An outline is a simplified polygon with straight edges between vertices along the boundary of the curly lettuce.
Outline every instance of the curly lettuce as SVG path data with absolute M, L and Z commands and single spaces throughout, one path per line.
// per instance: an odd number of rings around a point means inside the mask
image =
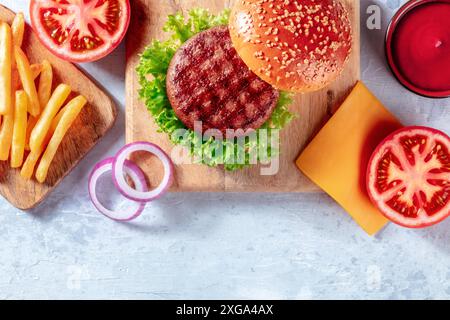
M 170 62 L 181 45 L 193 36 L 212 27 L 228 24 L 230 11 L 226 10 L 216 15 L 211 15 L 207 9 L 194 9 L 189 11 L 187 20 L 180 12 L 169 16 L 163 30 L 171 34 L 170 38 L 165 41 L 154 40 L 141 55 L 137 70 L 140 85 L 139 96 L 145 103 L 148 110 L 153 117 L 161 132 L 167 133 L 174 144 L 185 146 L 196 163 L 201 163 L 213 167 L 221 165 L 228 171 L 234 171 L 251 165 L 254 161 L 253 155 L 257 155 L 257 161 L 265 161 L 269 159 L 262 159 L 264 154 L 270 159 L 279 153 L 278 148 L 267 141 L 262 141 L 258 132 L 262 129 L 266 129 L 269 142 L 274 130 L 283 129 L 295 116 L 289 112 L 288 107 L 292 101 L 290 93 L 281 92 L 278 103 L 269 121 L 264 124 L 261 129 L 257 130 L 256 139 L 243 138 L 245 140 L 204 138 L 199 134 L 187 128 L 177 117 L 170 104 L 166 91 L 166 77 Z M 183 128 L 186 133 L 180 136 L 177 131 Z M 238 155 L 240 161 L 234 159 Z M 265 152 L 259 152 L 262 147 Z

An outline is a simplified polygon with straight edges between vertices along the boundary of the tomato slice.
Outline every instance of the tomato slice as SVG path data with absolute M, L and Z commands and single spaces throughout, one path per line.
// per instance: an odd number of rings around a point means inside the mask
M 130 22 L 130 5 L 129 0 L 30 0 L 30 13 L 32 25 L 42 43 L 53 53 L 62 59 L 74 62 L 87 62 L 97 60 L 107 55 L 117 47 L 125 35 Z
M 372 201 L 387 218 L 400 225 L 412 228 L 420 228 L 437 224 L 450 215 L 450 138 L 444 133 L 434 129 L 423 127 L 406 127 L 394 133 L 384 140 L 376 149 L 369 163 L 367 178 L 367 187 L 369 195 Z

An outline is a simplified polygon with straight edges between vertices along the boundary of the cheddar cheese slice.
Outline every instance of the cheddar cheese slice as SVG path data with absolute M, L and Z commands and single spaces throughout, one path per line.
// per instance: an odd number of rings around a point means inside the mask
M 368 234 L 373 235 L 377 233 L 386 225 L 387 221 L 372 204 L 367 194 L 366 187 L 366 170 L 371 155 L 380 142 L 391 133 L 403 126 L 360 81 L 345 101 L 335 114 L 307 147 L 297 160 L 297 165 L 302 172 L 338 202 L 356 221 Z

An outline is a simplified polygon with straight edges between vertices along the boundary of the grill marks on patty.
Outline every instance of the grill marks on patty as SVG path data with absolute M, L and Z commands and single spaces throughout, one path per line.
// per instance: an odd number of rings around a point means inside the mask
M 270 117 L 277 104 L 279 96 L 278 91 L 255 75 L 245 64 L 238 55 L 232 44 L 227 26 L 213 28 L 198 34 L 185 43 L 176 53 L 169 67 L 167 78 L 167 93 L 171 104 L 177 116 L 188 128 L 193 129 L 195 121 L 202 121 L 204 132 L 209 129 L 216 129 L 225 134 L 227 129 L 256 129 L 262 126 Z

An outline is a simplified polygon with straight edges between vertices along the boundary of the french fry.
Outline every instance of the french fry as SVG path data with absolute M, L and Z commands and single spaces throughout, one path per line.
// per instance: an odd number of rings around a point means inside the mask
M 4 161 L 8 160 L 11 146 L 14 127 L 14 108 L 12 108 L 10 114 L 3 116 L 2 125 L 0 132 L 0 161 Z M 12 83 L 12 88 L 14 92 L 15 92 L 18 86 L 18 78 L 13 78 Z M 14 107 L 15 101 L 15 93 L 11 94 L 11 103 Z
M 40 106 L 36 87 L 34 81 L 29 61 L 25 54 L 20 47 L 16 46 L 14 48 L 15 57 L 19 74 L 20 79 L 22 83 L 23 88 L 26 93 L 28 97 L 28 111 L 32 116 L 37 117 L 40 113 Z
M 39 118 L 36 117 L 30 116 L 28 120 L 27 129 L 26 142 L 25 146 L 25 150 L 30 151 L 30 146 L 29 144 L 32 130 L 33 130 Z M 53 133 L 62 115 L 62 113 L 64 108 L 62 109 L 61 109 L 53 120 L 50 128 L 49 133 Z M 48 102 L 47 103 L 43 105 L 46 106 Z
M 52 85 L 53 77 L 53 72 L 52 67 L 49 61 L 45 59 L 42 63 L 42 69 L 41 74 L 39 80 L 38 93 L 39 101 L 41 106 L 46 106 L 50 98 L 51 94 Z
M 36 165 L 44 150 L 51 138 L 54 132 L 50 131 L 49 131 L 40 150 L 36 152 L 31 151 L 28 155 L 22 167 L 20 175 L 26 180 L 30 180 L 32 178 L 35 168 Z
M 32 75 L 33 81 L 37 79 L 39 76 L 42 70 L 42 64 L 31 64 L 30 67 Z M 19 74 L 17 69 L 13 69 L 12 72 L 12 81 L 13 83 L 16 81 L 19 87 L 20 83 L 20 79 Z
M 45 148 L 48 144 L 62 116 L 66 109 L 64 107 L 53 120 L 51 127 L 45 138 L 41 148 L 36 152 L 30 152 L 27 157 L 25 161 L 21 170 L 21 175 L 25 180 L 30 180 L 33 175 L 36 165 Z M 29 122 L 33 120 L 35 118 L 29 118 Z
M 41 159 L 36 172 L 36 178 L 38 182 L 42 183 L 46 180 L 49 168 L 63 139 L 67 132 L 74 122 L 87 102 L 86 98 L 82 96 L 78 96 L 70 101 L 67 105 L 67 107 L 64 112 L 48 145 Z
M 13 69 L 12 72 L 12 97 L 16 96 L 15 95 L 14 90 L 18 90 L 18 89 L 20 85 L 20 78 L 17 69 Z
M 12 112 L 12 39 L 11 30 L 8 24 L 0 21 L 0 114 L 7 115 Z
M 33 64 L 30 66 L 31 70 L 33 79 L 36 80 L 39 76 L 41 73 L 43 69 L 43 65 L 41 64 Z M 45 106 L 45 104 L 40 106 Z
M 13 110 L 10 114 L 3 116 L 3 122 L 2 126 L 0 130 L 0 161 L 4 161 L 8 160 L 11 146 L 12 142 L 13 129 L 14 125 L 14 112 Z
M 13 46 L 17 45 L 17 46 L 21 47 L 23 42 L 24 33 L 25 25 L 24 17 L 23 13 L 18 13 L 14 18 L 13 23 L 12 21 L 11 27 Z M 13 54 L 12 61 L 12 66 L 13 70 L 16 69 L 16 63 L 14 55 Z
M 32 152 L 37 152 L 39 151 L 50 128 L 53 120 L 57 113 L 60 109 L 69 95 L 71 91 L 71 87 L 65 84 L 60 84 L 54 91 L 49 101 L 43 111 L 39 119 L 31 133 L 29 145 Z
M 39 118 L 37 117 L 30 116 L 28 120 L 27 129 L 25 148 L 25 150 L 29 151 L 30 149 L 29 143 L 32 130 L 33 130 Z M 32 71 L 34 74 L 36 71 L 36 78 L 37 78 L 43 69 L 43 67 L 44 63 L 42 64 L 35 64 L 31 65 Z M 57 121 L 54 125 L 55 121 L 52 121 L 52 127 L 51 125 L 53 132 L 55 128 L 57 124 Z M 43 104 L 40 98 L 40 105 L 44 107 L 48 104 L 48 100 L 44 103 Z M 40 91 L 38 88 L 38 96 L 40 96 L 39 91 Z M 61 113 L 58 113 L 57 118 L 58 116 Z M 50 86 L 50 91 L 51 89 L 51 84 Z M 59 117 L 58 121 L 61 118 Z M 51 64 L 50 67 L 51 69 Z
M 62 116 L 66 109 L 64 107 L 53 120 L 50 129 L 45 138 L 41 148 L 36 152 L 30 152 L 27 157 L 23 165 L 21 172 L 21 176 L 26 180 L 30 180 L 33 175 L 36 165 L 45 148 L 48 144 Z M 29 123 L 35 118 L 29 118 Z M 35 121 L 37 122 L 37 118 Z
M 53 119 L 51 127 L 45 138 L 43 143 L 40 149 L 36 152 L 30 152 L 27 157 L 25 161 L 21 170 L 21 175 L 25 180 L 30 180 L 33 175 L 36 165 L 45 148 L 50 140 L 56 128 L 61 117 L 58 116 Z M 38 120 L 38 119 L 30 117 L 29 122 L 34 126 L 33 122 Z M 63 110 L 63 109 L 57 114 L 59 115 Z
M 51 132 L 54 132 L 56 129 L 56 127 L 60 121 L 62 117 L 68 108 L 68 105 L 64 106 L 66 107 L 61 108 L 61 109 L 55 117 L 52 122 L 50 129 Z
M 21 167 L 23 163 L 25 142 L 26 135 L 27 121 L 27 109 L 28 99 L 26 93 L 21 90 L 16 92 L 15 105 L 14 120 L 12 141 L 11 152 L 11 168 L 17 168 Z
M 29 116 L 27 124 L 26 140 L 25 145 L 25 150 L 29 151 L 30 149 L 29 143 L 32 130 L 33 130 L 39 118 L 33 117 L 34 116 Z
M 38 161 L 42 152 L 34 153 L 36 152 L 30 152 L 27 157 L 23 165 L 20 173 L 22 177 L 26 180 L 30 180 L 33 175 L 36 164 Z
M 35 126 L 39 118 L 37 118 L 30 116 L 28 120 L 27 129 L 26 142 L 25 146 L 25 150 L 30 151 L 29 140 L 30 142 L 31 133 Z M 56 127 L 60 120 L 63 114 L 67 107 L 63 107 L 54 118 L 52 121 L 48 134 L 52 135 L 56 128 Z M 44 145 L 48 143 L 49 139 L 46 139 Z
M 25 25 L 24 16 L 22 12 L 18 12 L 15 16 L 11 26 L 12 33 L 14 45 L 16 45 L 21 48 L 23 41 Z

